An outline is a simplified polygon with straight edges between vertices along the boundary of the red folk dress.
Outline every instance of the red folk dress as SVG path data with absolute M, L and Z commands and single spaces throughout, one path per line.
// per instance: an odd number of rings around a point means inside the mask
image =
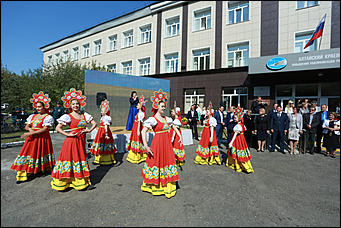
M 72 114 L 66 114 L 57 119 L 58 122 L 64 125 L 69 125 L 72 133 L 79 133 L 75 136 L 71 137 L 66 137 L 63 144 L 58 158 L 55 166 L 51 175 L 52 179 L 51 184 L 51 188 L 59 191 L 67 189 L 68 187 L 72 187 L 78 190 L 81 190 L 85 188 L 89 185 L 91 185 L 90 178 L 90 171 L 87 159 L 86 144 L 86 135 L 79 132 L 85 129 L 87 124 L 90 123 L 93 117 L 87 113 L 84 113 L 81 119 L 78 119 L 72 116 Z
M 179 136 L 175 133 L 174 141 L 172 143 L 174 154 L 176 159 L 176 163 L 180 166 L 182 166 L 185 162 L 185 154 L 184 145 L 182 144 L 180 144 L 179 140 L 180 140 Z M 175 119 L 173 122 L 173 124 L 177 127 L 179 131 L 181 136 L 182 136 L 182 133 L 180 128 L 182 125 L 179 119 Z M 171 128 L 170 133 L 171 138 L 174 133 L 174 130 L 172 129 Z
M 17 181 L 26 181 L 29 174 L 34 173 L 43 172 L 52 169 L 55 164 L 55 160 L 52 143 L 49 131 L 44 132 L 39 134 L 33 135 L 27 137 L 23 146 L 19 154 L 10 168 L 17 171 L 17 175 L 16 177 Z M 53 126 L 54 120 L 52 116 L 47 114 L 43 115 L 42 119 L 36 119 L 37 114 L 32 114 L 27 118 L 26 123 L 35 131 L 42 129 L 45 126 Z
M 111 117 L 106 115 L 102 116 L 100 121 L 100 125 L 93 143 L 90 149 L 90 153 L 94 154 L 95 158 L 94 163 L 97 164 L 104 165 L 108 165 L 115 164 L 116 162 L 114 158 L 114 154 L 115 154 L 117 150 L 114 143 L 114 139 L 110 128 L 107 132 L 109 139 L 105 139 L 105 127 L 111 125 Z
M 164 195 L 168 198 L 170 198 L 176 194 L 176 183 L 179 179 L 179 177 L 176 164 L 176 160 L 173 152 L 173 148 L 171 142 L 169 130 L 172 123 L 172 119 L 168 117 L 164 118 L 162 123 L 154 117 L 150 117 L 145 121 L 143 125 L 149 128 L 154 130 L 155 134 L 150 147 L 154 156 L 148 155 L 141 173 L 143 179 L 143 183 L 140 190 L 144 191 L 149 192 L 154 195 Z
M 195 153 L 197 154 L 197 155 L 194 161 L 195 164 L 206 165 L 211 165 L 215 164 L 220 165 L 221 163 L 219 156 L 219 149 L 217 144 L 217 140 L 215 130 L 213 130 L 213 140 L 214 141 L 210 142 L 211 132 L 210 128 L 215 126 L 217 125 L 217 121 L 214 117 L 210 117 L 210 119 L 204 121 L 204 127 L 202 132 L 201 139 Z
M 250 173 L 254 172 L 250 161 L 251 159 L 251 154 L 244 136 L 244 131 L 245 133 L 246 128 L 243 123 L 239 123 L 233 128 L 234 134 L 238 134 L 237 135 L 232 145 L 232 148 L 228 149 L 227 153 L 228 155 L 228 161 L 226 162 L 226 166 L 231 168 L 235 170 L 237 172 L 246 171 L 244 172 Z
M 145 148 L 143 144 L 141 130 L 142 132 L 143 127 L 142 123 L 143 123 L 144 114 L 143 112 L 139 112 L 135 117 L 134 125 L 133 126 L 128 144 L 126 149 L 129 152 L 126 160 L 132 163 L 137 164 L 145 161 L 147 157 L 147 153 Z M 137 134 L 138 132 L 138 124 L 140 121 L 140 128 L 139 135 Z

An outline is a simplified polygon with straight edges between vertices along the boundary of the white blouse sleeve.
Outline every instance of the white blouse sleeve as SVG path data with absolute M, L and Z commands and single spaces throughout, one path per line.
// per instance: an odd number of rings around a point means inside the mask
M 173 123 L 173 119 L 169 117 L 166 117 L 167 122 L 169 125 L 170 127 Z
M 240 124 L 239 124 L 235 125 L 235 127 L 233 129 L 233 131 L 241 132 L 242 130 L 242 128 Z
M 145 121 L 143 122 L 143 126 L 148 127 L 146 128 L 152 129 L 153 126 L 157 125 L 157 119 L 156 121 L 155 117 L 150 117 Z
M 323 123 L 323 124 L 322 128 L 329 127 L 329 120 L 327 119 L 325 119 Z
M 209 125 L 215 127 L 216 127 L 217 123 L 216 119 L 213 117 L 211 117 L 209 121 Z
M 70 123 L 71 121 L 71 117 L 67 114 L 62 115 L 58 120 L 57 118 L 57 122 L 63 124 L 61 125 L 66 125 Z
M 102 119 L 104 125 L 110 125 L 111 120 L 112 120 L 110 116 L 103 116 Z
M 35 114 L 31 114 L 26 120 L 25 124 L 30 124 L 34 115 Z
M 93 117 L 89 114 L 86 112 L 84 112 L 85 119 L 87 123 L 90 123 L 93 119 Z
M 143 112 L 139 112 L 138 115 L 138 121 L 142 121 L 144 118 L 144 113 Z
M 173 122 L 173 124 L 177 127 L 181 127 L 182 124 L 181 123 L 179 119 L 175 119 Z
M 53 126 L 54 122 L 54 118 L 50 115 L 49 115 L 45 117 L 43 122 L 42 126 Z

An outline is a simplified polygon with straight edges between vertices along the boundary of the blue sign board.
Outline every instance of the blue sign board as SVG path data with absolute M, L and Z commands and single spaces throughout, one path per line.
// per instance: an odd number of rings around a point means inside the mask
M 266 67 L 270 70 L 274 70 L 274 71 L 282 69 L 287 66 L 288 62 L 286 58 L 282 57 L 273 57 L 275 58 L 271 58 L 266 64 Z

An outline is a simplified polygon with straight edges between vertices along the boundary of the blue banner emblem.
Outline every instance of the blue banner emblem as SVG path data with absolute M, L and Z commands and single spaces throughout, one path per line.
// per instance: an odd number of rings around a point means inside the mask
M 274 58 L 269 59 L 266 65 L 266 67 L 270 70 L 278 70 L 282 69 L 287 66 L 288 62 L 286 58 L 282 57 L 274 57 Z

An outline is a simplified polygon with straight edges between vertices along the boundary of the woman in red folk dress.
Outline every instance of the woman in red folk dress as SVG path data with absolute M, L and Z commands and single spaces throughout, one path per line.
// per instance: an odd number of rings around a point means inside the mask
M 101 110 L 101 114 L 102 116 L 100 120 L 100 125 L 93 143 L 90 149 L 90 153 L 94 154 L 95 155 L 95 159 L 93 163 L 95 165 L 108 165 L 115 164 L 116 162 L 114 158 L 114 154 L 117 150 L 114 143 L 114 139 L 110 129 L 109 127 L 112 123 L 111 122 L 110 112 L 109 101 L 105 100 L 103 100 L 100 106 Z
M 218 149 L 216 134 L 214 128 L 216 127 L 217 123 L 216 119 L 212 116 L 213 112 L 213 110 L 211 104 L 205 114 L 209 117 L 204 121 L 204 127 L 201 135 L 201 139 L 195 153 L 197 154 L 197 155 L 194 161 L 195 164 L 206 165 L 212 165 L 214 164 L 221 165 L 221 162 L 219 156 L 219 147 Z
M 15 183 L 19 184 L 28 180 L 28 176 L 32 174 L 43 173 L 51 172 L 55 163 L 52 143 L 51 138 L 49 132 L 49 127 L 53 126 L 54 120 L 52 116 L 47 113 L 49 108 L 49 103 L 51 100 L 48 96 L 41 91 L 38 94 L 34 93 L 33 97 L 30 101 L 33 103 L 33 107 L 37 110 L 38 114 L 34 114 L 30 115 L 27 119 L 25 128 L 28 132 L 23 134 L 20 138 L 26 138 L 25 142 L 19 154 L 10 168 L 17 171 L 17 177 L 16 175 L 17 182 Z
M 90 171 L 87 159 L 86 146 L 86 134 L 92 131 L 97 125 L 92 116 L 87 113 L 81 114 L 80 108 L 85 106 L 85 101 L 86 97 L 82 95 L 82 91 L 77 91 L 72 87 L 70 91 L 64 92 L 65 96 L 61 98 L 64 102 L 64 107 L 69 109 L 69 114 L 65 114 L 58 119 L 57 118 L 58 124 L 56 128 L 56 131 L 66 136 L 55 166 L 51 175 L 52 179 L 51 184 L 52 189 L 62 191 L 70 187 L 72 187 L 78 190 L 90 190 L 96 188 L 90 184 Z M 66 125 L 70 126 L 70 133 L 65 132 L 61 127 Z M 91 122 L 92 127 L 88 129 L 85 127 Z
M 177 165 L 182 169 L 181 166 L 183 166 L 185 162 L 185 152 L 183 143 L 180 143 L 180 138 L 172 128 L 170 132 L 173 149 L 176 160 Z M 181 119 L 180 108 L 175 106 L 175 107 L 171 112 L 172 117 L 174 117 L 173 126 L 175 126 L 178 130 L 180 133 L 181 138 L 182 138 L 182 134 L 180 128 L 182 126 Z
M 233 129 L 234 133 L 230 143 L 229 144 L 229 148 L 227 152 L 228 156 L 228 161 L 226 162 L 226 166 L 231 168 L 235 170 L 236 172 L 240 172 L 243 171 L 247 173 L 251 173 L 254 172 L 250 160 L 251 160 L 251 156 L 250 151 L 247 144 L 244 135 L 245 130 L 246 132 L 246 128 L 243 122 L 243 113 L 242 109 L 239 107 L 235 110 L 234 114 L 234 118 L 236 122 L 238 122 Z
M 172 125 L 172 119 L 168 117 L 163 117 L 162 115 L 166 109 L 167 95 L 160 89 L 157 93 L 155 90 L 153 98 L 151 96 L 151 101 L 153 102 L 152 111 L 154 115 L 146 120 L 143 125 L 142 135 L 143 143 L 147 151 L 148 155 L 141 173 L 143 179 L 143 183 L 140 190 L 151 193 L 153 195 L 164 195 L 168 198 L 173 197 L 176 193 L 176 183 L 179 179 L 177 168 L 169 131 L 171 126 L 180 137 L 180 141 L 182 144 L 182 138 L 177 128 Z M 147 144 L 146 135 L 148 129 L 153 129 L 155 134 L 150 147 Z
M 127 160 L 128 161 L 134 164 L 137 164 L 145 161 L 147 157 L 147 152 L 143 144 L 142 138 L 142 134 L 141 134 L 143 126 L 142 127 L 143 119 L 145 119 L 146 118 L 145 109 L 144 103 L 148 100 L 144 101 L 144 96 L 140 96 L 139 102 L 136 107 L 139 111 L 135 118 L 134 124 L 131 133 L 127 148 L 128 153 Z

